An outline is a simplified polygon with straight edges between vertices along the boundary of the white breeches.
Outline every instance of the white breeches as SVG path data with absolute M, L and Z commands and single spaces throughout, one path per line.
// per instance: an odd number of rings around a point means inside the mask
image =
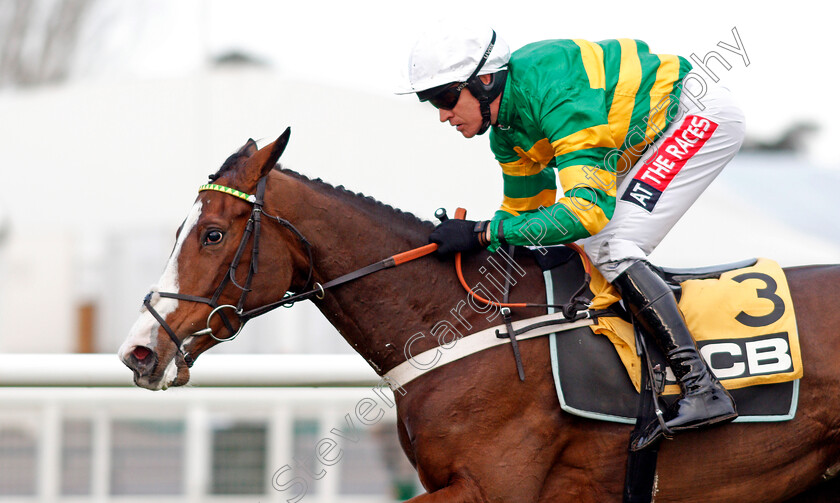
M 703 95 L 700 75 L 690 72 L 684 81 L 684 88 L 679 102 L 680 112 L 661 137 L 651 144 L 626 175 L 619 174 L 615 211 L 613 217 L 603 229 L 593 236 L 580 241 L 595 266 L 611 282 L 635 261 L 646 258 L 737 152 L 744 138 L 745 128 L 744 115 L 727 89 L 711 82 L 706 82 L 707 88 Z

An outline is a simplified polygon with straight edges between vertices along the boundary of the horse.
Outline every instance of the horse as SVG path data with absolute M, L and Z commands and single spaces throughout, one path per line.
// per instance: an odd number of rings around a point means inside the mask
M 381 376 L 414 355 L 452 343 L 435 338 L 434 326 L 456 322 L 476 332 L 499 323 L 498 310 L 472 308 L 453 270 L 453 261 L 426 256 L 325 290 L 317 287 L 381 258 L 426 245 L 433 224 L 368 197 L 306 177 L 276 165 L 290 137 L 288 128 L 275 142 L 259 149 L 252 139 L 227 159 L 215 176 L 215 189 L 201 191 L 176 236 L 176 243 L 158 283 L 144 303 L 145 307 L 119 351 L 119 357 L 133 372 L 136 385 L 157 391 L 189 382 L 189 366 L 202 353 L 241 330 L 241 313 L 280 303 L 292 292 L 311 300 L 348 343 Z M 621 502 L 631 425 L 603 422 L 563 413 L 556 398 L 547 341 L 544 337 L 520 341 L 519 347 L 527 378 L 521 382 L 507 345 L 494 347 L 432 370 L 395 390 L 399 442 L 427 492 L 410 499 L 409 503 L 533 502 Z M 660 446 L 655 502 L 703 501 L 730 502 L 837 501 L 840 485 L 834 477 L 840 470 L 840 344 L 837 340 L 840 312 L 833 304 L 840 298 L 840 265 L 815 265 L 785 269 L 796 311 L 806 375 L 801 379 L 798 412 L 792 421 L 773 423 L 734 423 L 702 431 L 684 433 Z M 512 291 L 510 301 L 547 302 L 539 267 L 531 256 L 516 257 L 525 274 Z M 484 251 L 464 257 L 463 270 L 469 284 L 478 285 L 485 277 L 478 272 L 492 254 Z M 265 191 L 256 212 L 254 192 Z M 254 214 L 262 224 L 254 229 Z M 518 312 L 517 316 L 543 314 Z

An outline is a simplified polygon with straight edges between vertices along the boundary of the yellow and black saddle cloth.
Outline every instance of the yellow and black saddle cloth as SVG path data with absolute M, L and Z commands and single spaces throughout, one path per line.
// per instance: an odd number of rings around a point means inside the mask
M 732 265 L 689 270 L 661 269 L 661 274 L 674 289 L 687 324 L 705 360 L 736 401 L 740 422 L 770 422 L 791 420 L 795 415 L 798 397 L 798 385 L 803 371 L 794 310 L 786 279 L 780 266 L 772 260 L 759 259 Z M 637 353 L 633 326 L 628 319 L 617 316 L 597 318 L 595 325 L 550 335 L 550 346 L 553 371 L 558 397 L 563 410 L 576 415 L 596 419 L 632 424 L 636 421 L 643 362 Z M 566 302 L 581 284 L 568 278 L 583 278 L 583 267 L 578 256 L 550 249 L 555 257 L 542 260 L 549 304 Z M 594 268 L 587 295 L 592 301 L 591 309 L 597 310 L 620 307 L 618 293 Z M 662 397 L 666 405 L 676 399 L 680 390 L 660 351 L 648 342 L 653 364 L 667 371 L 659 373 L 659 388 L 664 391 Z

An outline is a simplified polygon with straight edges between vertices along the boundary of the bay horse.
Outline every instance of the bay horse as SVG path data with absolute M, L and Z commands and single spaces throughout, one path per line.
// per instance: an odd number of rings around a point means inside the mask
M 216 175 L 215 186 L 233 189 L 228 195 L 218 189 L 201 191 L 180 229 L 165 270 L 118 355 L 133 372 L 136 385 L 155 390 L 188 383 L 190 363 L 203 352 L 242 328 L 236 314 L 280 301 L 287 292 L 301 292 L 386 257 L 426 244 L 433 224 L 363 196 L 276 166 L 289 137 L 289 130 L 262 150 L 251 140 L 227 160 Z M 427 492 L 408 500 L 412 503 L 526 502 L 596 502 L 621 501 L 631 425 L 602 422 L 562 413 L 554 390 L 547 337 L 519 342 L 527 380 L 520 382 L 507 345 L 485 350 L 420 376 L 395 392 L 399 440 Z M 684 433 L 660 446 L 656 502 L 729 502 L 838 501 L 840 485 L 833 477 L 840 469 L 840 312 L 835 305 L 840 296 L 840 265 L 818 265 L 785 269 L 795 306 L 805 369 L 795 420 L 776 423 L 735 423 L 699 432 Z M 475 332 L 499 323 L 497 313 L 464 308 L 465 292 L 454 274 L 452 261 L 428 256 L 322 291 L 311 300 L 345 339 L 381 376 L 405 360 L 410 339 L 412 356 L 439 346 L 431 328 L 457 316 Z M 546 302 L 541 271 L 532 258 L 522 257 L 519 264 L 527 273 L 512 291 L 511 302 Z M 490 254 L 483 252 L 464 258 L 464 273 L 473 286 L 483 280 L 478 271 Z M 262 182 L 265 194 L 256 213 L 253 195 Z M 262 215 L 261 230 L 253 230 L 253 215 Z M 517 312 L 516 316 L 544 314 Z

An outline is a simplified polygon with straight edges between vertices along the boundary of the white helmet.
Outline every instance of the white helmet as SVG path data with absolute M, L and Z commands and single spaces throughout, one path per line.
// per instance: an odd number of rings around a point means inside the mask
M 409 56 L 408 71 L 408 89 L 396 93 L 401 94 L 416 93 L 454 82 L 467 82 L 471 76 L 493 74 L 505 69 L 510 58 L 510 49 L 506 42 L 497 36 L 490 27 L 474 28 L 460 26 L 447 29 L 439 27 L 424 33 L 414 45 Z M 489 48 L 490 52 L 485 58 L 485 53 Z M 479 71 L 474 73 L 481 64 Z

